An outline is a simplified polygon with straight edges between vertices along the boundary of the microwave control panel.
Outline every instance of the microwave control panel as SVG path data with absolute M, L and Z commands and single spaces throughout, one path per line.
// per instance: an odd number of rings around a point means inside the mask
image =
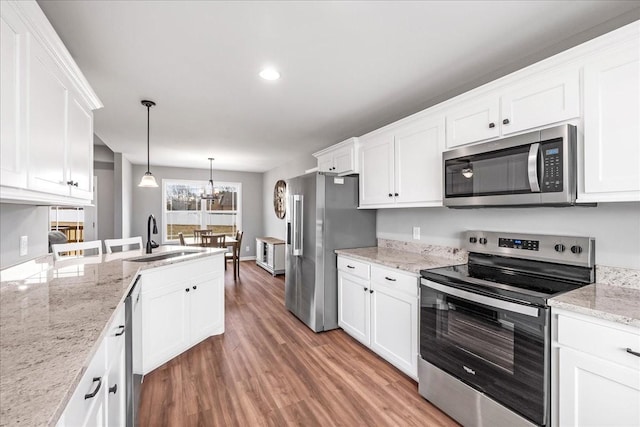
M 552 192 L 561 192 L 563 189 L 563 177 L 564 173 L 563 168 L 563 149 L 561 140 L 551 141 L 541 144 L 540 148 L 542 156 L 542 175 L 540 184 L 541 192 L 545 193 Z

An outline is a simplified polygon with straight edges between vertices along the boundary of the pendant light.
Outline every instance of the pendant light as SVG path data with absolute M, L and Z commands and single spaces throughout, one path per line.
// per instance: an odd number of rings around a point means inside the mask
M 150 125 L 149 127 L 150 119 L 150 108 L 156 105 L 156 103 L 152 101 L 146 100 L 142 100 L 141 102 L 143 106 L 147 107 L 147 166 L 147 170 L 143 176 L 138 186 L 141 187 L 159 187 L 154 177 L 150 171 L 149 154 L 150 150 L 149 141 Z
M 215 200 L 217 199 L 215 192 L 213 179 L 212 178 L 212 161 L 216 159 L 212 158 L 207 158 L 210 162 L 210 178 L 204 193 L 201 196 L 202 199 Z

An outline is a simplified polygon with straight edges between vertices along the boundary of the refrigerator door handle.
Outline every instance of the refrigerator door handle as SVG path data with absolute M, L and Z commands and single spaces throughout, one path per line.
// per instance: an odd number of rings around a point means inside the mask
M 303 250 L 303 195 L 293 195 L 292 198 L 292 219 L 293 223 L 292 226 L 293 230 L 292 247 L 292 256 L 303 256 Z

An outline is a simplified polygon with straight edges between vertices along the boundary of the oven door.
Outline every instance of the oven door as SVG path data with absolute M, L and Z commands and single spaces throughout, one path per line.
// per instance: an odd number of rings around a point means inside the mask
M 506 407 L 539 425 L 546 425 L 548 416 L 549 386 L 548 309 L 499 299 L 422 279 L 420 317 L 420 354 L 423 359 L 464 382 Z

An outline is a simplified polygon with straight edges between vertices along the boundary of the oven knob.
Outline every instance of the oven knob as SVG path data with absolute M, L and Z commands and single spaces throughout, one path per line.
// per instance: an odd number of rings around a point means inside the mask
M 470 237 L 469 240 L 470 243 L 475 243 L 477 242 L 477 238 L 475 237 Z
M 571 252 L 575 254 L 579 254 L 583 251 L 582 250 L 581 246 L 575 245 L 571 247 Z
M 487 243 L 487 239 L 485 238 L 480 238 L 479 241 L 479 243 L 485 245 Z
M 564 252 L 566 248 L 565 247 L 563 244 L 556 244 L 554 247 L 555 251 L 560 252 Z

